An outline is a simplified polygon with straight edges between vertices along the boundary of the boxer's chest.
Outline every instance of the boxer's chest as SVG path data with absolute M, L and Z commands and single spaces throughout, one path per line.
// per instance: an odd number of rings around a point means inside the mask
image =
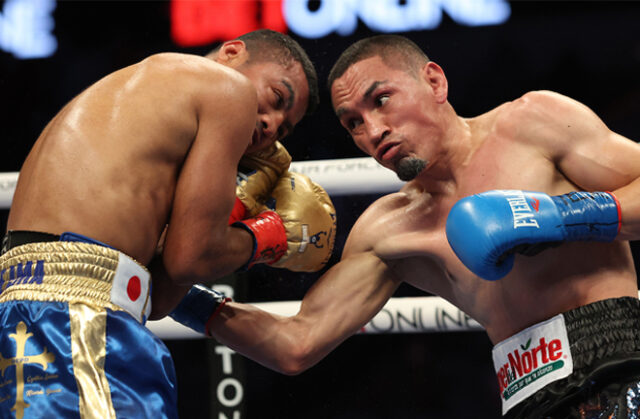
M 464 169 L 460 173 L 457 183 L 458 187 L 456 193 L 458 199 L 474 194 L 495 189 L 513 189 L 552 192 L 558 187 L 558 183 L 566 183 L 564 176 L 558 171 L 553 162 L 546 157 L 540 150 L 530 145 L 521 144 L 505 137 L 487 138 L 487 140 L 477 150 Z

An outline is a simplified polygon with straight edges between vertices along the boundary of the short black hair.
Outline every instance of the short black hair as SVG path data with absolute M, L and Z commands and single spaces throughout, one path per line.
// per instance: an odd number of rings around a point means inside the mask
M 244 42 L 249 53 L 249 62 L 272 61 L 286 66 L 293 61 L 300 63 L 306 78 L 308 84 L 309 96 L 306 114 L 308 115 L 314 112 L 317 108 L 319 104 L 319 98 L 318 77 L 314 66 L 307 54 L 297 41 L 287 35 L 268 29 L 261 29 L 241 35 L 236 39 Z M 209 55 L 217 51 L 220 47 L 218 47 L 208 54 Z
M 412 74 L 416 75 L 419 69 L 425 64 L 430 61 L 427 55 L 412 41 L 404 36 L 387 34 L 374 36 L 362 39 L 349 46 L 340 56 L 332 68 L 329 74 L 327 84 L 329 91 L 337 78 L 341 77 L 349 67 L 358 62 L 371 57 L 380 56 L 386 64 L 393 68 L 400 68 Z

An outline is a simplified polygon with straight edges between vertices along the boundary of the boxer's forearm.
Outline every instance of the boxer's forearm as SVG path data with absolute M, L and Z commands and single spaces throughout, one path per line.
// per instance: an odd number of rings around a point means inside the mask
M 246 304 L 229 302 L 220 310 L 209 324 L 209 334 L 218 341 L 245 356 L 273 370 L 290 375 L 297 374 L 309 367 L 302 358 L 305 329 L 301 327 L 297 327 L 293 319 L 266 312 L 256 307 Z
M 319 279 L 303 298 L 300 310 L 295 316 L 285 317 L 272 314 L 246 304 L 228 303 L 221 309 L 210 323 L 209 334 L 227 346 L 265 366 L 285 374 L 297 374 L 315 365 L 339 344 L 359 330 L 377 313 L 393 294 L 400 282 L 390 271 L 386 264 L 371 253 L 353 255 L 336 264 Z
M 174 284 L 169 277 L 163 265 L 161 256 L 157 255 L 151 262 L 148 267 L 151 272 L 152 280 L 152 310 L 149 320 L 158 320 L 168 315 L 173 310 L 186 294 L 192 286 Z

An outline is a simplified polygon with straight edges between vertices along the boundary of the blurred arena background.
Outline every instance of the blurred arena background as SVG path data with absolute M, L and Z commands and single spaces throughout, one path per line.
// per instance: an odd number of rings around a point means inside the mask
M 169 51 L 203 54 L 223 41 L 255 28 L 267 27 L 289 33 L 305 48 L 316 65 L 321 83 L 321 106 L 314 116 L 304 120 L 285 144 L 295 161 L 363 157 L 337 122 L 331 110 L 325 79 L 335 59 L 349 44 L 362 37 L 382 32 L 402 33 L 418 43 L 444 70 L 450 83 L 450 101 L 461 116 L 475 116 L 531 90 L 549 89 L 568 95 L 590 106 L 611 129 L 636 141 L 640 140 L 640 11 L 639 2 L 460 0 L 226 0 L 120 1 L 116 2 L 35 0 L 0 0 L 0 127 L 1 137 L 0 172 L 18 172 L 28 151 L 46 124 L 67 101 L 104 75 L 155 53 Z M 381 418 L 426 418 L 479 419 L 500 417 L 497 384 L 491 363 L 490 342 L 483 332 L 355 335 L 312 369 L 296 377 L 282 376 L 227 350 L 211 339 L 166 340 L 174 358 L 179 381 L 179 401 L 181 418 Z M 251 271 L 222 281 L 233 287 L 235 300 L 251 302 L 298 300 L 321 273 L 300 275 L 261 266 Z M 337 261 L 348 230 L 359 214 L 380 195 L 363 194 L 335 197 L 339 232 L 332 264 Z M 426 294 L 403 285 L 395 296 L 420 296 Z M 0 210 L 0 228 L 6 229 L 7 208 Z M 640 243 L 632 243 L 637 267 L 640 260 Z

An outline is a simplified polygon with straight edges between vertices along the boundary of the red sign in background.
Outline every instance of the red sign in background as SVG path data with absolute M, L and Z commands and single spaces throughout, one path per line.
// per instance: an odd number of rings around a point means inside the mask
M 171 34 L 174 41 L 179 45 L 184 47 L 204 45 L 216 41 L 233 39 L 242 34 L 261 28 L 271 29 L 283 33 L 287 31 L 287 26 L 282 13 L 282 0 L 176 0 L 172 0 L 171 5 Z

